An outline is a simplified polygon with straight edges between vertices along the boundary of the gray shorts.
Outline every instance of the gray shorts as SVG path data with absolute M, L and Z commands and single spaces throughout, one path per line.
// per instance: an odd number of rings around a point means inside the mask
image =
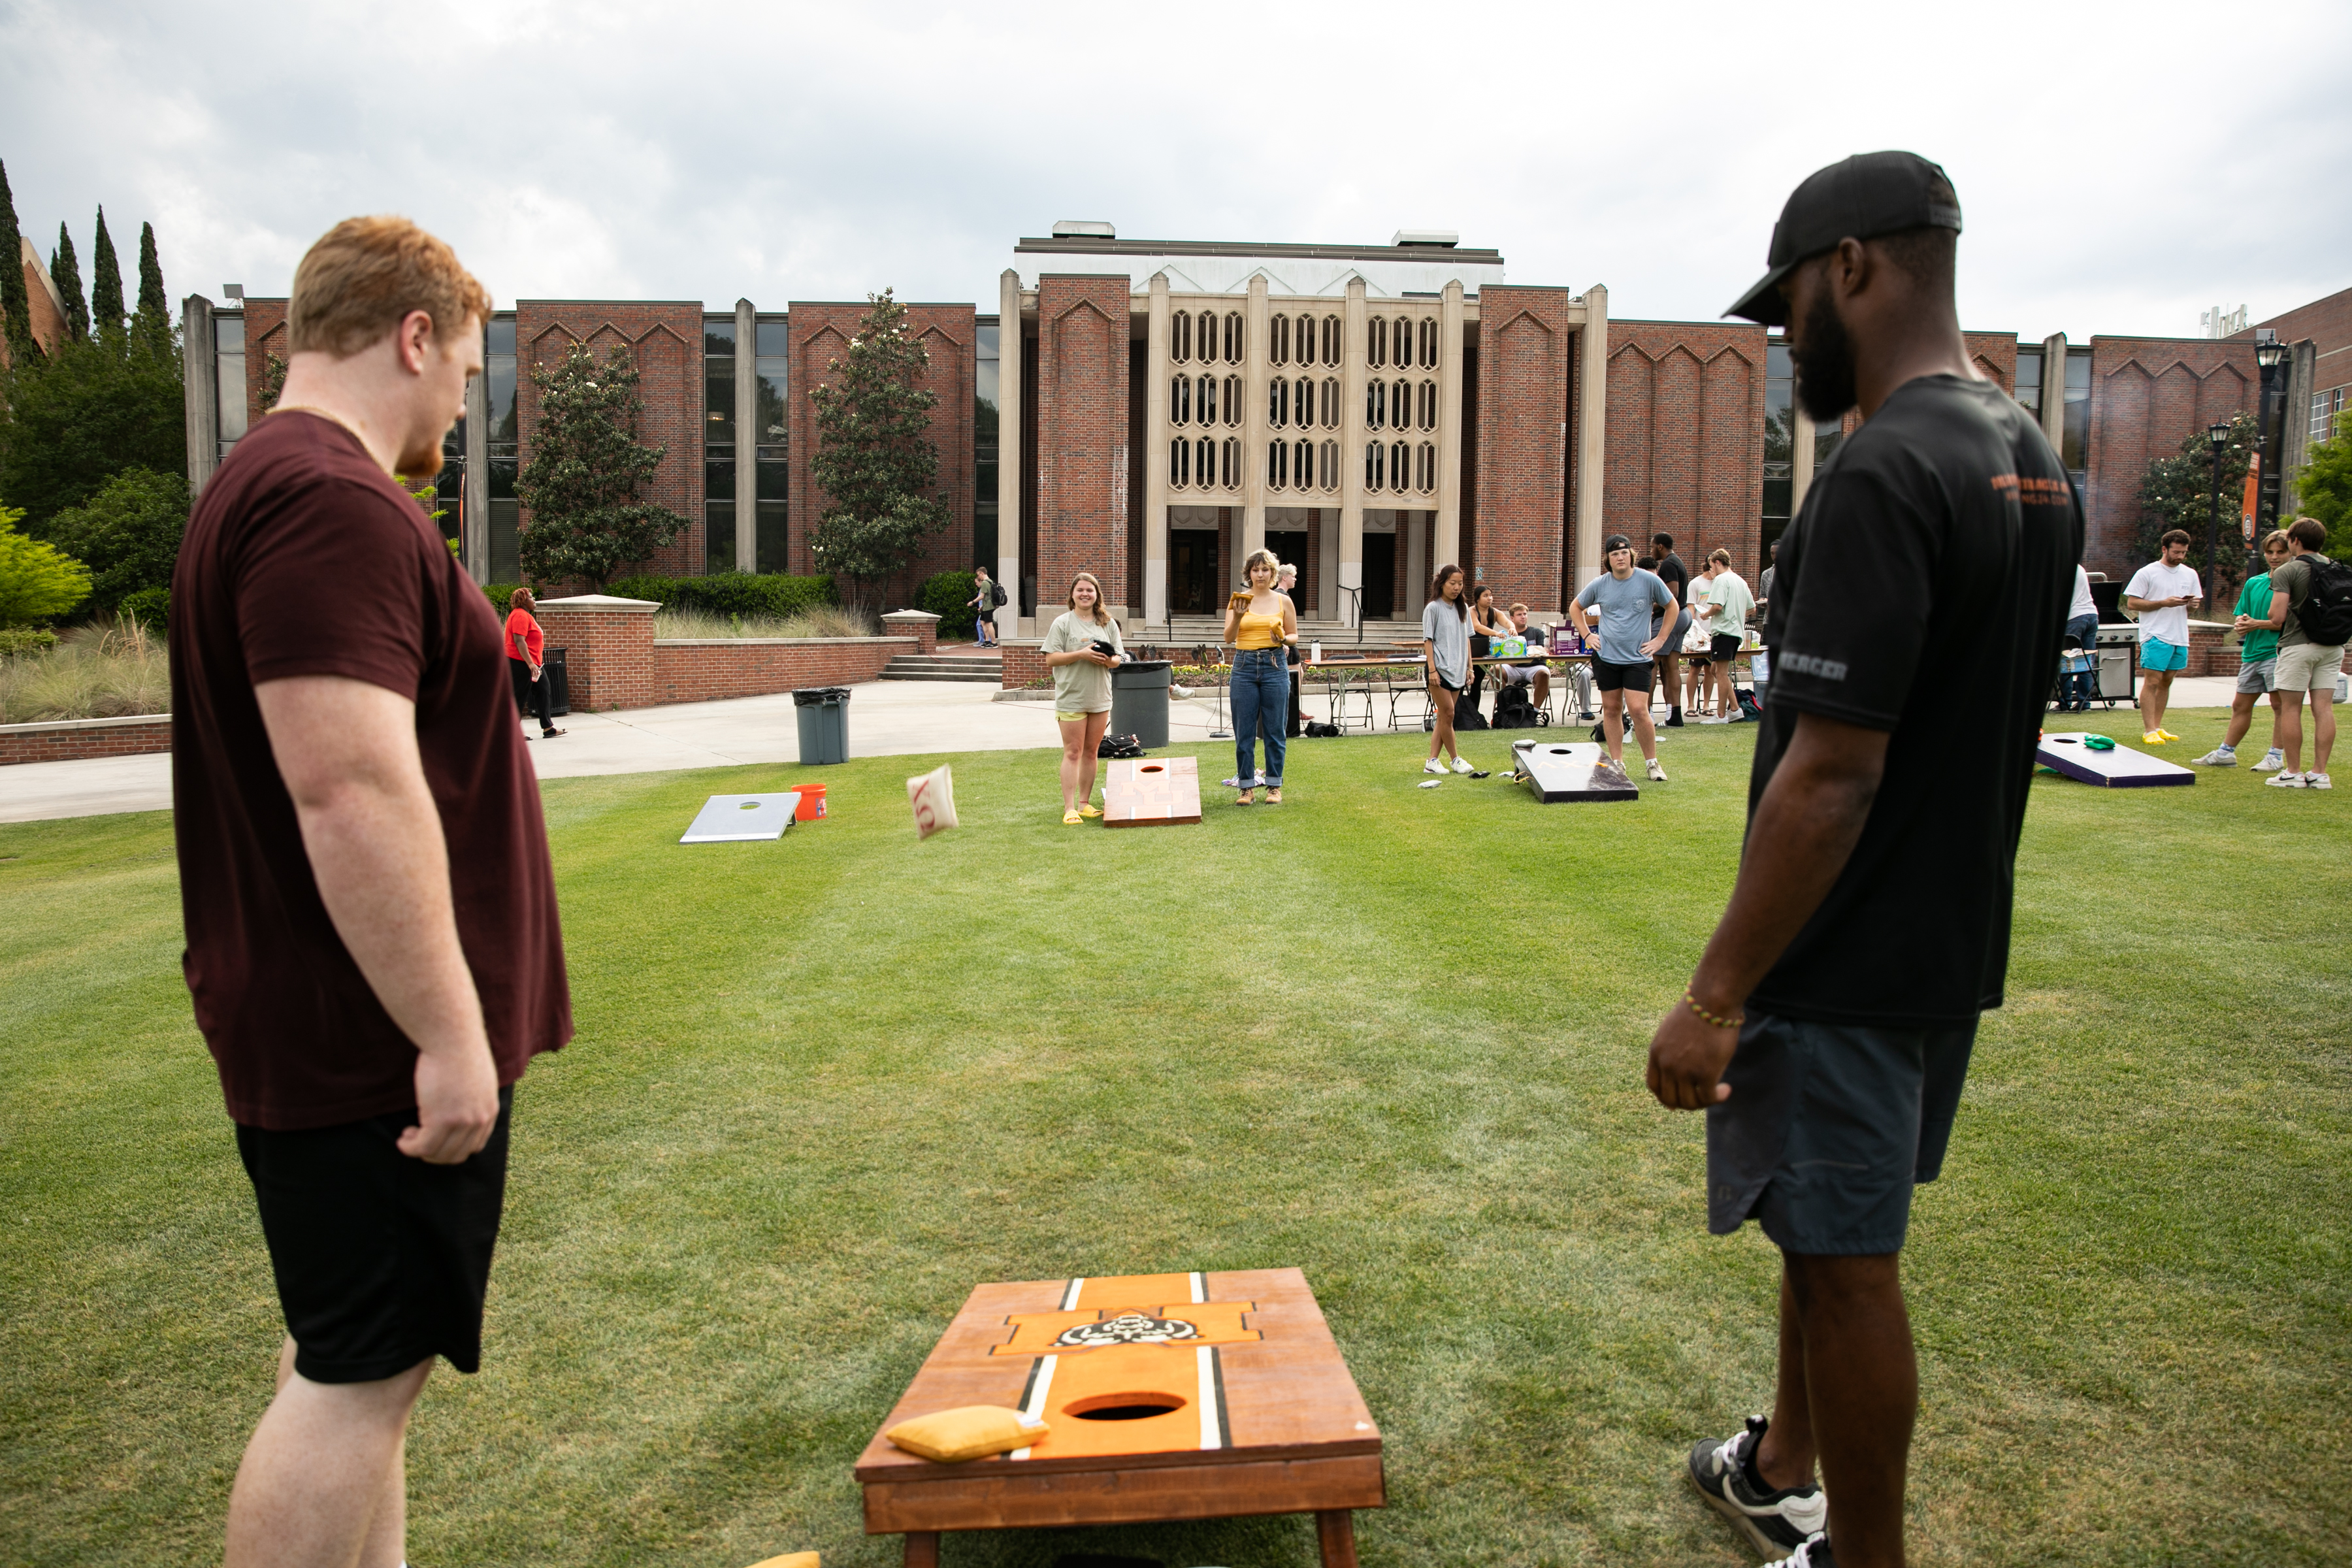
M 2276 662 L 2274 658 L 2242 665 L 2234 689 L 2238 694 L 2266 695 L 2276 689 Z
M 1938 1176 L 1966 1073 L 1977 1025 L 1912 1030 L 1812 1023 L 1752 1012 L 1725 1077 L 1732 1095 L 1706 1111 L 1708 1229 L 1728 1235 L 1752 1217 L 1782 1251 L 1811 1255 L 1880 1255 L 1899 1252 L 1905 1239 L 1913 1186 Z

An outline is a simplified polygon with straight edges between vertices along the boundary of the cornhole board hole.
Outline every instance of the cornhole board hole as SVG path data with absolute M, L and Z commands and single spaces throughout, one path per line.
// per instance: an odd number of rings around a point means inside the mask
M 941 1531 L 1165 1521 L 1314 1511 L 1325 1568 L 1355 1568 L 1352 1510 L 1385 1506 L 1381 1439 L 1301 1271 L 1281 1268 L 983 1284 L 972 1292 L 880 1429 L 921 1415 L 978 1404 L 1013 1407 L 1049 1424 L 1046 1436 L 1008 1455 L 956 1464 L 933 1463 L 895 1447 L 878 1432 L 856 1460 L 867 1534 L 905 1533 L 908 1568 L 935 1568 Z
M 2157 787 L 2192 784 L 2197 781 L 2194 771 L 2117 744 L 2112 751 L 2094 751 L 2084 744 L 2088 731 L 2042 735 L 2037 746 L 2037 762 L 2069 778 L 2084 783 L 2118 788 Z
M 1526 785 L 1538 801 L 1548 804 L 1567 801 L 1626 801 L 1639 799 L 1638 786 L 1595 784 L 1594 772 L 1606 754 L 1602 746 L 1592 742 L 1557 743 L 1536 740 L 1520 740 L 1513 742 L 1514 762 Z
M 1112 759 L 1104 773 L 1105 826 L 1118 827 L 1151 825 L 1196 824 L 1202 820 L 1197 760 L 1191 757 Z
M 720 795 L 710 796 L 679 841 L 686 844 L 698 843 L 778 840 L 792 825 L 801 798 L 797 792 L 768 795 Z

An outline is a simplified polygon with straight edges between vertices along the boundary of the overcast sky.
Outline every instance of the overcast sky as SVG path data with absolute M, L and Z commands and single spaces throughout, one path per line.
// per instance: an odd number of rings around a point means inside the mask
M 283 294 L 306 244 L 344 215 L 400 211 L 446 237 L 505 306 L 519 297 L 752 300 L 764 309 L 897 287 L 902 299 L 992 301 L 1013 241 L 1068 216 L 1111 220 L 1124 237 L 1384 244 L 1398 227 L 1446 227 L 1506 255 L 1511 282 L 1610 287 L 1613 316 L 1712 319 L 1759 272 L 1779 205 L 1803 174 L 1850 152 L 1905 146 L 1944 163 L 1967 211 L 1959 286 L 1966 325 L 2021 332 L 2198 334 L 2200 308 L 2250 304 L 2254 321 L 2352 285 L 2352 5 L 2285 0 L 2244 14 L 2202 5 L 1987 1 L 1932 7 L 1654 5 L 1213 6 L 609 4 L 606 0 L 251 0 L 136 5 L 106 0 L 0 0 L 0 144 L 23 228 L 47 253 L 68 220 L 86 270 L 97 204 L 126 253 L 152 220 L 173 297 L 241 281 L 255 294 Z

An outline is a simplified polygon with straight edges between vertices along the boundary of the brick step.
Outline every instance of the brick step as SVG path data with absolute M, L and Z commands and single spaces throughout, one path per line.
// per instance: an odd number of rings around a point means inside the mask
M 932 657 L 897 655 L 877 678 L 883 680 L 910 680 L 1000 684 L 1003 676 L 1000 659 L 962 657 Z

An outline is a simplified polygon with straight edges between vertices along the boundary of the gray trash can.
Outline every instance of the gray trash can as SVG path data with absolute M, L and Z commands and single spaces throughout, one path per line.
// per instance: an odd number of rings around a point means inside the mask
M 846 706 L 851 693 L 844 687 L 798 689 L 793 692 L 798 725 L 800 762 L 803 765 L 846 763 L 848 755 Z
M 1126 662 L 1111 672 L 1114 702 L 1108 733 L 1114 735 L 1134 734 L 1145 749 L 1161 748 L 1169 744 L 1169 691 L 1172 662 L 1162 659 Z

